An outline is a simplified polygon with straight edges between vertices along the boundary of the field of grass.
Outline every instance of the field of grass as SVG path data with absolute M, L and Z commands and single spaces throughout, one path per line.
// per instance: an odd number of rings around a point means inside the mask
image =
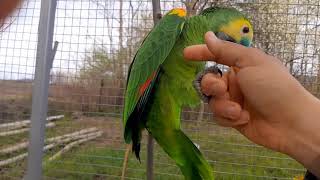
M 106 117 L 106 114 L 114 115 L 119 114 L 120 110 L 118 106 L 111 106 L 115 109 L 109 108 L 114 113 L 104 112 L 99 114 L 91 108 L 91 111 L 96 113 L 80 113 L 76 116 L 67 113 L 63 120 L 56 121 L 56 127 L 47 129 L 46 134 L 47 138 L 53 137 L 91 127 L 97 127 L 103 131 L 103 136 L 75 147 L 55 160 L 49 162 L 47 159 L 63 148 L 63 145 L 57 147 L 46 152 L 43 163 L 44 167 L 43 173 L 47 179 L 63 179 L 78 180 L 93 179 L 97 180 L 104 179 L 120 179 L 124 153 L 126 147 L 122 138 L 122 131 L 120 119 L 116 117 Z M 183 121 L 183 129 L 194 142 L 200 145 L 200 149 L 214 168 L 216 179 L 229 180 L 243 180 L 266 179 L 278 180 L 283 179 L 292 179 L 296 176 L 304 173 L 303 167 L 293 160 L 286 156 L 266 149 L 251 143 L 235 131 L 220 127 L 211 122 L 203 122 L 199 123 L 192 121 Z M 29 85 L 13 84 L 9 84 L 0 98 L 1 123 L 29 118 L 30 114 L 31 97 L 28 91 L 23 91 L 23 89 L 28 89 Z M 174 180 L 183 178 L 179 170 L 172 160 L 169 159 L 162 149 L 155 145 L 154 160 L 154 169 L 155 179 Z M 126 173 L 126 179 L 145 179 L 146 175 L 146 144 L 146 140 L 144 136 L 141 154 L 141 163 L 131 155 L 129 161 Z M 21 179 L 26 169 L 26 159 L 0 168 L 0 179 Z M 0 149 L 21 142 L 28 140 L 28 133 L 4 137 L 0 137 Z M 49 114 L 56 113 L 60 114 L 58 110 L 65 112 L 68 105 L 62 100 L 55 98 L 49 100 Z M 26 152 L 26 150 L 22 150 L 11 154 L 0 155 L 0 161 L 17 155 Z M 81 107 L 85 108 L 87 107 L 79 103 L 77 104 Z M 66 97 L 61 94 L 61 98 Z M 192 119 L 192 117 L 184 117 L 186 118 Z
M 244 138 L 233 131 L 215 126 L 215 124 L 204 122 L 198 126 L 193 122 L 184 122 L 184 128 L 187 133 L 196 143 L 200 145 L 200 149 L 205 155 L 214 169 L 217 179 L 233 180 L 252 179 L 291 179 L 295 176 L 303 174 L 304 170 L 300 165 L 293 160 L 281 154 L 270 151 L 250 143 Z M 54 161 L 49 162 L 47 159 L 62 148 L 58 147 L 50 151 L 46 152 L 44 162 L 44 174 L 48 179 L 52 178 L 65 179 L 120 179 L 125 146 L 122 141 L 120 120 L 116 118 L 92 117 L 82 117 L 76 120 L 72 120 L 69 115 L 63 120 L 57 121 L 57 127 L 47 130 L 47 137 L 51 137 L 89 127 L 95 126 L 104 131 L 104 135 L 97 139 L 81 145 L 74 148 Z M 154 157 L 155 169 L 155 179 L 183 179 L 179 170 L 176 166 L 156 144 Z M 141 158 L 141 164 L 131 155 L 129 160 L 128 167 L 126 174 L 127 179 L 145 179 L 146 173 L 145 169 L 146 145 L 144 144 L 142 149 Z M 25 167 L 26 162 L 24 161 L 10 165 L 0 170 L 2 177 L 22 177 Z M 18 142 L 27 136 L 27 134 L 11 139 L 9 144 L 13 142 Z M 0 138 L 1 146 L 7 143 L 9 138 Z M 200 131 L 196 128 L 200 127 Z
M 304 170 L 298 163 L 288 157 L 251 144 L 244 138 L 233 131 L 217 127 L 212 123 L 204 123 L 199 126 L 195 126 L 195 123 L 185 122 L 184 127 L 190 137 L 199 145 L 201 150 L 210 162 L 214 169 L 217 179 L 225 179 L 229 180 L 238 179 L 291 179 L 296 176 L 303 174 Z M 121 175 L 122 164 L 125 148 L 121 138 L 120 125 L 119 120 L 115 118 L 101 119 L 94 122 L 89 119 L 83 121 L 77 122 L 79 128 L 89 124 L 93 125 L 99 122 L 101 127 L 105 132 L 104 136 L 96 140 L 77 147 L 73 149 L 56 160 L 51 162 L 45 160 L 56 150 L 46 153 L 44 164 L 44 175 L 48 177 L 62 179 L 119 179 Z M 155 179 L 183 179 L 179 170 L 176 166 L 156 144 L 154 157 L 155 167 Z M 131 154 L 126 175 L 127 179 L 144 179 L 146 175 L 145 166 L 145 154 L 145 144 L 142 149 L 142 156 L 141 165 Z M 72 129 L 77 129 L 73 121 L 69 120 L 61 121 L 63 127 L 72 127 Z M 50 136 L 58 132 L 48 131 L 47 135 Z M 201 127 L 200 132 L 195 128 Z

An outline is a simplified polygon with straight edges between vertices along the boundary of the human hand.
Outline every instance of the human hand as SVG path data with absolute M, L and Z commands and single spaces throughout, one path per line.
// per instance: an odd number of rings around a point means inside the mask
M 206 45 L 197 45 L 185 48 L 184 55 L 187 59 L 206 61 L 213 58 L 215 62 L 232 67 L 229 72 L 225 73 L 222 77 L 212 74 L 208 74 L 204 76 L 201 82 L 201 88 L 203 93 L 213 97 L 208 103 L 217 117 L 217 123 L 223 126 L 232 127 L 236 129 L 250 140 L 256 143 L 277 151 L 288 154 L 303 164 L 312 172 L 320 174 L 315 169 L 315 160 L 320 160 L 320 135 L 318 132 L 320 128 L 320 121 L 315 118 L 320 116 L 320 103 L 318 99 L 313 96 L 294 78 L 290 74 L 285 67 L 281 65 L 280 61 L 274 57 L 270 56 L 255 48 L 249 48 L 236 44 L 217 39 L 211 31 L 205 34 Z
M 17 7 L 20 2 L 20 0 L 1 0 L 0 3 L 0 22 L 6 17 Z M 1 23 L 0 26 L 1 28 Z

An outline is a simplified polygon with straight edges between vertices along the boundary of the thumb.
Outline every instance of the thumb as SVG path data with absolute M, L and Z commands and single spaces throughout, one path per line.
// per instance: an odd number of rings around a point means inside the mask
M 254 51 L 259 51 L 252 48 L 248 48 L 239 44 L 221 40 L 217 38 L 213 32 L 210 31 L 205 34 L 205 39 L 206 45 L 209 50 L 214 58 L 214 61 L 220 64 L 226 65 L 229 66 L 235 66 L 241 68 L 256 65 L 259 61 L 258 59 L 254 58 L 250 58 L 252 54 L 253 53 L 257 53 Z

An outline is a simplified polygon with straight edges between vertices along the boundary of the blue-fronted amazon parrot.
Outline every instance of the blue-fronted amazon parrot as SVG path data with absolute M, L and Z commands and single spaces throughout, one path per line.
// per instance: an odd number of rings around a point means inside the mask
M 204 44 L 204 34 L 209 31 L 216 33 L 219 38 L 246 46 L 250 46 L 253 36 L 253 31 L 252 26 L 248 19 L 241 13 L 235 9 L 229 8 L 212 7 L 204 10 L 198 15 L 186 18 L 186 10 L 178 8 L 169 11 L 149 33 L 138 50 L 129 68 L 123 116 L 124 130 L 124 138 L 126 143 L 132 143 L 132 149 L 139 161 L 140 144 L 142 131 L 146 129 L 169 156 L 173 159 L 180 169 L 186 179 L 202 179 L 209 180 L 213 179 L 213 172 L 211 167 L 199 150 L 181 129 L 180 119 L 181 109 L 187 106 L 191 107 L 200 104 L 200 99 L 192 83 L 198 73 L 204 69 L 204 63 L 194 62 L 184 60 L 183 53 L 184 48 L 191 45 L 200 44 Z

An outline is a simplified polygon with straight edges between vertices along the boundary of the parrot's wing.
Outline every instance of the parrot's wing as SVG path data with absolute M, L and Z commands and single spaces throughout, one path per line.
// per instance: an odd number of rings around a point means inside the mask
M 139 122 L 146 103 L 151 93 L 153 85 L 159 74 L 159 70 L 161 65 L 165 60 L 171 51 L 183 28 L 186 13 L 184 9 L 173 9 L 162 18 L 159 22 L 152 30 L 145 39 L 136 54 L 130 66 L 127 81 L 127 87 L 125 95 L 125 102 L 123 116 L 123 121 L 125 129 L 124 135 L 126 143 L 130 143 L 132 134 Z M 138 121 L 136 122 L 129 122 L 131 121 Z

